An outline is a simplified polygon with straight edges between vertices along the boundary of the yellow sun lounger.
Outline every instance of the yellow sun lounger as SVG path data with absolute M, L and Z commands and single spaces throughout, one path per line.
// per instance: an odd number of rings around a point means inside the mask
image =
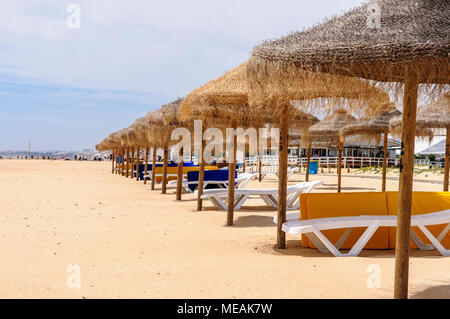
M 344 217 L 369 216 L 396 216 L 398 208 L 398 192 L 361 192 L 359 193 L 314 193 L 302 194 L 300 197 L 300 221 Z M 413 192 L 412 215 L 420 215 L 445 211 L 450 209 L 450 192 Z M 367 230 L 362 226 L 360 227 L 355 227 L 350 233 L 349 228 L 339 227 L 328 229 L 322 231 L 323 235 L 333 244 L 339 243 L 340 249 L 351 249 L 360 238 L 362 234 Z M 394 249 L 396 240 L 396 222 L 392 227 L 388 222 L 389 227 L 379 227 L 364 247 L 366 249 Z M 448 226 L 444 224 L 440 225 L 432 225 L 426 227 L 433 236 L 439 237 Z M 430 244 L 429 237 L 417 226 L 413 226 L 412 230 L 424 244 Z M 302 245 L 305 247 L 316 248 L 314 244 L 306 235 L 302 234 Z M 450 233 L 448 232 L 441 237 L 441 244 L 445 247 L 450 247 Z M 411 247 L 415 248 L 418 246 L 411 240 Z M 341 238 L 345 238 L 345 241 L 339 242 Z M 342 236 L 347 232 L 346 236 Z

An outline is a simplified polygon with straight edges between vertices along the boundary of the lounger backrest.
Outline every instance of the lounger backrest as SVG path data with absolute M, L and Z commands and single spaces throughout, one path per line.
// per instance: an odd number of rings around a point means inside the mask
M 204 175 L 204 181 L 228 181 L 228 178 L 229 170 L 220 170 L 216 168 L 215 166 L 213 170 L 205 170 Z M 188 181 L 193 182 L 198 182 L 199 176 L 199 171 L 191 171 L 187 173 L 188 179 Z M 197 184 L 192 184 L 188 187 L 193 191 L 197 188 Z M 208 184 L 207 189 L 213 189 L 218 188 L 218 185 L 209 185 Z M 235 172 L 235 177 L 237 177 L 237 172 Z
M 321 218 L 366 215 L 396 215 L 398 208 L 398 192 L 374 193 L 376 192 L 365 192 L 363 193 L 322 193 L 302 194 L 300 197 L 300 214 L 302 220 Z M 450 193 L 446 192 L 413 192 L 412 215 L 431 213 L 450 209 Z M 375 234 L 366 246 L 367 249 L 395 249 L 396 227 L 382 227 Z M 334 230 L 323 232 L 334 244 L 344 231 L 344 230 Z M 347 249 L 353 246 L 359 236 L 362 232 L 362 230 L 349 237 L 344 244 L 343 248 Z M 436 237 L 444 229 L 445 225 L 438 225 L 434 226 L 430 226 L 429 229 Z M 302 244 L 306 247 L 314 247 L 306 236 L 302 236 Z M 441 243 L 446 247 L 450 247 L 450 236 L 448 233 Z M 416 232 L 426 244 L 428 242 L 421 232 L 414 228 Z M 411 240 L 411 248 L 415 246 Z
M 386 197 L 384 193 L 366 192 L 359 192 L 357 193 L 315 193 L 301 194 L 300 199 L 300 214 L 302 220 L 310 219 L 336 217 L 367 215 L 387 215 Z M 389 246 L 389 235 L 387 227 L 381 227 L 374 235 L 365 247 L 369 249 L 387 249 Z M 363 232 L 363 228 L 354 231 L 347 239 L 342 247 L 344 249 L 350 249 L 355 243 Z M 330 230 L 324 231 L 325 236 L 334 244 L 346 230 L 344 229 Z M 305 247 L 315 247 L 312 243 L 306 236 L 302 235 L 302 245 Z
M 437 212 L 450 209 L 450 192 L 413 192 L 412 209 L 412 215 L 416 215 Z M 387 192 L 386 195 L 387 199 L 388 215 L 397 215 L 398 209 L 398 192 Z M 389 230 L 390 246 L 391 250 L 395 248 L 396 236 L 396 228 L 390 226 Z M 435 225 L 427 227 L 431 233 L 436 236 L 445 228 L 445 225 Z M 413 228 L 418 235 L 427 245 L 429 242 L 422 232 L 417 228 Z M 442 243 L 445 247 L 450 247 L 450 231 L 443 240 Z M 416 248 L 416 247 L 412 242 L 412 247 Z
M 207 181 L 227 181 L 228 179 L 229 170 L 218 170 L 217 168 L 213 170 L 205 170 L 204 176 L 204 180 Z M 199 177 L 199 171 L 191 171 L 187 173 L 188 179 L 188 181 L 198 181 Z M 234 176 L 237 177 L 237 171 Z
M 195 167 L 183 167 L 183 175 L 185 175 L 189 173 L 187 172 L 194 171 L 198 171 L 199 167 L 197 166 L 193 166 Z M 178 167 L 168 167 L 167 172 L 168 175 L 176 175 L 178 172 Z M 163 167 L 156 167 L 156 174 L 158 175 L 163 173 Z M 206 165 L 205 170 L 217 170 L 217 166 L 207 166 Z M 162 176 L 158 176 L 157 175 L 156 180 L 157 183 L 161 183 L 162 179 Z M 177 179 L 176 176 L 168 176 L 168 181 Z

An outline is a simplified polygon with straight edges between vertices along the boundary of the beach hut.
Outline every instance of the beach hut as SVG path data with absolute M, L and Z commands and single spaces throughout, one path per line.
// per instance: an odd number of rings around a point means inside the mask
M 447 92 L 437 101 L 419 109 L 417 114 L 416 125 L 416 135 L 429 135 L 429 131 L 432 129 L 436 130 L 436 134 L 442 134 L 446 136 L 446 144 L 443 191 L 449 191 L 449 177 L 450 155 L 450 93 Z M 390 127 L 394 134 L 397 135 L 401 132 L 402 122 L 402 118 L 398 116 L 390 120 Z
M 296 32 L 277 40 L 267 41 L 255 48 L 248 72 L 258 79 L 256 83 L 260 87 L 276 84 L 283 86 L 293 79 L 303 77 L 305 69 L 320 76 L 325 73 L 363 78 L 388 83 L 397 83 L 396 88 L 403 88 L 402 147 L 402 169 L 400 174 L 398 219 L 396 253 L 395 298 L 407 298 L 408 293 L 409 248 L 411 216 L 414 144 L 416 116 L 419 85 L 424 84 L 421 88 L 429 93 L 434 93 L 429 88 L 435 92 L 450 82 L 449 54 L 450 46 L 450 7 L 447 0 L 424 1 L 420 0 L 381 0 L 365 4 L 348 12 L 302 32 Z

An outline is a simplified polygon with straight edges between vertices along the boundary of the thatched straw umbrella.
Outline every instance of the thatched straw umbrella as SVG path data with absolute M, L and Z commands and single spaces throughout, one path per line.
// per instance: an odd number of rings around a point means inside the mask
M 234 69 L 226 73 L 220 77 L 211 81 L 190 93 L 183 102 L 180 110 L 183 118 L 191 120 L 202 120 L 205 126 L 223 128 L 230 127 L 234 129 L 238 127 L 244 128 L 255 127 L 262 127 L 271 122 L 270 118 L 259 112 L 257 108 L 249 105 L 249 88 L 246 73 L 247 61 Z M 236 160 L 237 136 L 234 136 L 233 147 L 233 159 L 229 166 L 228 196 L 227 225 L 233 225 L 234 213 L 234 193 Z M 310 117 L 306 116 L 305 113 L 294 110 L 290 113 L 292 122 L 302 126 L 310 126 Z M 202 204 L 201 197 L 203 189 L 203 173 L 204 167 L 200 167 L 197 207 L 198 211 L 202 209 Z M 258 145 L 259 161 L 259 170 L 261 170 L 261 154 L 260 145 Z
M 363 141 L 380 143 L 381 135 L 383 135 L 383 154 L 382 177 L 382 192 L 386 191 L 387 160 L 388 135 L 390 130 L 389 127 L 389 121 L 395 118 L 401 118 L 401 112 L 399 111 L 392 105 L 388 110 L 375 117 L 365 117 L 352 124 L 346 126 L 340 130 L 340 137 L 343 143 L 347 139 L 345 138 L 352 136 L 358 136 L 357 140 Z M 416 135 L 420 138 L 424 139 L 427 138 L 431 141 L 434 136 L 433 131 L 429 129 L 423 130 L 416 130 Z
M 163 174 L 162 193 L 165 194 L 166 192 L 167 174 L 168 152 L 168 142 L 166 139 L 166 134 L 167 129 L 164 125 L 162 111 L 159 109 L 154 111 L 148 112 L 145 117 L 147 122 L 144 129 L 147 135 L 147 139 L 153 146 L 153 161 L 152 168 L 151 189 L 154 190 L 155 189 L 156 159 L 156 152 L 157 148 L 163 148 L 164 157 L 163 160 Z
M 271 74 L 264 70 L 259 70 L 252 60 L 258 58 L 252 56 L 247 69 L 251 89 L 250 99 L 251 103 L 259 105 L 259 111 L 271 119 L 279 119 L 280 135 L 279 169 L 278 202 L 277 249 L 285 249 L 285 234 L 282 230 L 283 224 L 286 220 L 287 167 L 288 158 L 289 115 L 293 108 L 301 108 L 307 111 L 326 108 L 346 107 L 362 115 L 372 112 L 383 111 L 388 107 L 389 97 L 387 93 L 366 81 L 354 78 L 339 76 L 318 75 L 310 72 L 303 72 L 299 78 L 291 78 L 280 86 L 275 78 L 270 78 L 265 83 L 263 79 Z
M 105 144 L 106 142 L 106 147 L 112 151 L 112 157 L 113 161 L 112 166 L 112 174 L 117 173 L 117 159 L 120 155 L 120 144 L 117 139 L 117 132 L 113 133 L 111 133 L 106 139 Z
M 389 124 L 389 120 L 396 116 L 402 115 L 393 105 L 388 110 L 375 117 L 365 117 L 350 125 L 346 126 L 340 130 L 340 135 L 342 142 L 345 142 L 345 137 L 358 135 L 361 140 L 372 141 L 374 140 L 379 142 L 382 134 L 383 136 L 383 153 L 382 176 L 382 192 L 386 191 L 386 184 L 388 145 Z
M 259 84 L 274 82 L 283 85 L 288 80 L 299 77 L 306 70 L 358 77 L 385 82 L 397 82 L 404 85 L 403 103 L 402 148 L 397 236 L 396 251 L 396 270 L 394 294 L 395 298 L 407 298 L 408 293 L 409 247 L 411 218 L 412 188 L 415 125 L 419 84 L 435 84 L 446 85 L 450 83 L 449 53 L 450 47 L 450 7 L 447 0 L 424 1 L 420 0 L 380 0 L 375 3 L 368 3 L 341 16 L 329 20 L 306 31 L 294 33 L 275 41 L 268 41 L 255 48 L 251 65 L 252 74 L 260 75 Z
M 248 104 L 248 89 L 245 76 L 245 70 L 246 64 L 244 63 L 234 69 L 198 88 L 188 94 L 181 105 L 180 110 L 181 118 L 187 121 L 202 120 L 202 130 L 208 127 L 226 128 L 231 127 L 235 129 L 239 126 L 251 126 L 255 113 L 250 111 Z M 233 225 L 234 201 L 235 170 L 236 164 L 236 141 L 237 137 L 235 135 L 233 145 L 233 162 L 229 162 L 229 187 L 228 200 L 229 202 L 227 216 L 227 225 Z M 203 193 L 205 161 L 202 154 L 199 154 L 199 161 L 200 167 L 199 176 L 197 204 L 197 210 L 201 212 L 203 203 L 201 197 Z M 205 147 L 205 142 L 202 135 L 202 153 Z
M 129 143 L 128 145 L 127 133 L 127 129 L 123 129 L 119 131 L 118 130 L 117 134 L 119 142 L 124 151 L 124 156 L 122 166 L 122 176 L 124 176 L 128 178 L 129 174 L 129 165 L 131 160 L 130 157 L 130 151 L 131 149 Z
M 147 113 L 144 129 L 147 135 L 147 139 L 150 144 L 153 145 L 153 158 L 152 181 L 152 190 L 154 189 L 156 160 L 156 149 L 159 147 L 163 148 L 164 155 L 163 160 L 162 194 L 167 194 L 167 174 L 169 146 L 175 142 L 171 140 L 171 134 L 173 129 L 181 125 L 181 122 L 176 122 L 176 110 L 178 109 L 182 99 L 177 99 L 177 100 L 162 106 L 161 109 Z
M 443 187 L 444 191 L 449 191 L 449 178 L 450 156 L 450 93 L 447 92 L 436 102 L 420 108 L 417 114 L 416 126 L 417 134 L 426 135 L 428 130 L 433 129 L 440 131 L 445 130 L 446 140 L 445 165 L 444 170 L 444 183 Z M 401 131 L 402 121 L 402 117 L 395 117 L 390 122 L 390 126 L 393 134 L 397 134 Z
M 139 118 L 134 122 L 133 127 L 134 128 L 140 145 L 145 149 L 144 164 L 144 184 L 148 183 L 147 182 L 147 178 L 146 178 L 148 171 L 148 167 L 149 151 L 151 146 L 148 139 L 145 129 L 147 121 L 145 117 L 140 117 L 142 118 Z M 137 167 L 137 174 L 136 179 L 139 180 L 139 167 Z
M 112 152 L 112 174 L 114 174 L 115 167 L 114 162 L 115 147 L 114 146 L 111 142 L 110 136 L 108 136 L 95 146 L 95 149 L 99 152 L 103 152 L 109 150 Z
M 119 156 L 119 163 L 118 163 L 120 166 L 118 170 L 116 167 L 116 174 L 123 174 L 124 158 L 125 154 L 125 150 L 121 143 L 121 135 L 120 131 L 113 133 L 110 135 L 110 139 L 113 144 L 114 144 L 116 149 Z
M 351 124 L 356 122 L 356 119 L 345 110 L 343 109 L 338 109 L 330 115 L 323 120 L 318 123 L 314 125 L 309 129 L 309 133 L 306 139 L 308 147 L 308 154 L 310 157 L 311 147 L 312 142 L 318 142 L 325 141 L 338 146 L 338 155 L 337 176 L 338 174 L 337 192 L 341 192 L 341 183 L 342 177 L 341 175 L 342 159 L 343 144 L 339 138 L 339 131 L 344 127 Z
M 130 156 L 131 161 L 130 163 L 132 168 L 128 168 L 131 170 L 130 178 L 133 178 L 134 168 L 135 163 L 138 163 L 135 165 L 139 165 L 139 151 L 140 153 L 139 141 L 137 137 L 136 130 L 131 126 L 125 130 L 125 136 L 127 141 L 127 145 L 131 145 L 131 154 L 130 152 L 131 158 Z M 136 162 L 135 159 L 135 150 L 137 151 L 136 158 Z
M 194 125 L 190 125 L 192 121 L 183 121 L 180 119 L 179 112 L 180 106 L 183 100 L 182 98 L 179 98 L 174 101 L 161 107 L 163 124 L 168 128 L 168 133 L 171 134 L 172 130 L 178 127 L 183 127 L 189 129 Z M 178 160 L 177 178 L 176 195 L 176 200 L 180 201 L 182 198 L 182 192 L 183 170 L 183 163 L 184 151 L 182 147 L 179 149 Z

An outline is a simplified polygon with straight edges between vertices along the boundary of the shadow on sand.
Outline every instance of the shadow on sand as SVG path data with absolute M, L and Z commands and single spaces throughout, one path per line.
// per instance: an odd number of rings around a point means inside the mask
M 410 298 L 415 299 L 450 299 L 450 284 L 448 285 L 440 285 L 433 287 L 428 288 L 416 293 L 411 296 L 410 297 Z
M 248 216 L 240 216 L 235 219 L 233 227 L 240 228 L 262 227 L 276 227 L 276 226 L 273 222 L 273 217 L 268 216 L 254 215 L 250 215 Z
M 268 244 L 264 245 L 265 248 L 261 250 L 264 253 L 280 255 L 286 256 L 309 257 L 327 257 L 338 258 L 340 257 L 335 257 L 330 253 L 322 253 L 316 249 L 303 247 L 300 240 L 287 240 L 286 243 L 286 249 L 280 249 L 276 248 L 274 244 Z M 362 250 L 358 257 L 354 258 L 388 258 L 395 259 L 395 250 Z M 416 249 L 410 249 L 410 258 L 447 258 L 440 254 L 437 250 L 429 251 L 423 251 Z M 349 251 L 347 250 L 341 250 L 341 252 L 346 253 Z

